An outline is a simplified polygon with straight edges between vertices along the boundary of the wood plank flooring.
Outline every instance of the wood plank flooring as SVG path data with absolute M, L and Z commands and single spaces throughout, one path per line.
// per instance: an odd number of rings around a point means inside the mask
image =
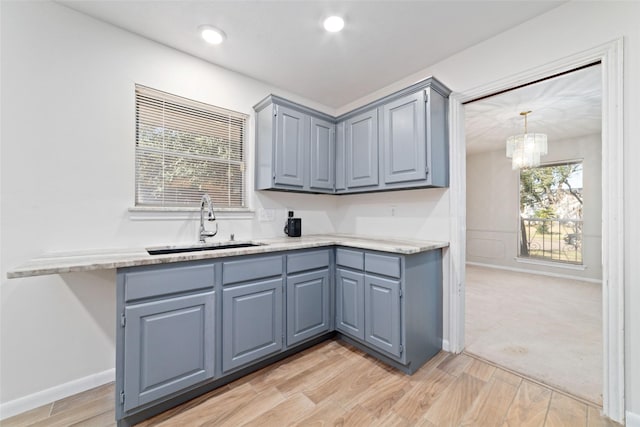
M 330 340 L 261 370 L 138 424 L 142 427 L 195 426 L 260 426 L 399 426 L 488 426 L 508 427 L 517 426 L 618 426 L 601 416 L 599 408 L 465 354 L 457 355 L 441 352 L 412 376 L 408 376 L 339 341 Z M 114 386 L 109 384 L 56 402 L 0 422 L 3 427 L 24 426 L 71 426 L 98 427 L 114 425 Z

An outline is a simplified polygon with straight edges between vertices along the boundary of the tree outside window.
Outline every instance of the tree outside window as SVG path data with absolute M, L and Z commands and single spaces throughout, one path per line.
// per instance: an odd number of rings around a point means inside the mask
M 519 256 L 523 257 L 576 264 L 582 264 L 583 195 L 583 166 L 582 161 L 548 165 L 520 170 L 520 233 Z

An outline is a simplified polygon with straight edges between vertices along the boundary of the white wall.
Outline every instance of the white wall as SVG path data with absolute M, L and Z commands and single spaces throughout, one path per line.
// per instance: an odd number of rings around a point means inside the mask
M 640 156 L 640 121 L 636 119 L 640 114 L 640 49 L 640 2 L 604 1 L 583 2 L 572 1 L 474 46 L 338 109 L 337 113 L 341 114 L 415 82 L 431 74 L 444 82 L 455 92 L 466 93 L 494 82 L 593 48 L 620 38 L 624 38 L 624 146 L 625 168 L 624 172 L 625 246 L 625 312 L 626 410 L 640 415 L 640 262 L 640 230 L 637 219 L 640 215 L 640 170 L 636 164 Z M 358 203 L 368 202 L 372 210 L 385 208 L 386 202 L 377 202 L 376 193 L 357 199 L 344 198 L 339 209 L 345 213 Z M 417 195 L 411 192 L 406 192 L 403 200 L 395 203 L 400 210 L 415 204 Z M 431 219 L 428 215 L 421 224 L 427 227 Z M 379 227 L 369 231 L 376 234 L 385 227 Z M 386 228 L 386 232 L 392 232 L 394 228 Z
M 579 270 L 536 264 L 525 264 L 514 261 L 518 251 L 519 211 L 519 173 L 511 169 L 511 160 L 505 157 L 504 150 L 479 153 L 467 156 L 467 261 L 512 268 L 538 271 L 598 280 L 602 278 L 601 222 L 602 218 L 601 156 L 601 136 L 597 134 L 566 140 L 549 142 L 549 153 L 543 159 L 543 164 L 569 160 L 583 159 L 583 180 L 584 194 L 583 217 L 584 221 L 583 238 L 583 260 L 584 270 Z
M 114 368 L 115 271 L 6 280 L 7 270 L 45 252 L 98 248 L 136 247 L 196 240 L 198 220 L 132 220 L 128 210 L 134 203 L 134 83 L 140 84 L 245 113 L 252 113 L 252 106 L 272 91 L 332 114 L 330 109 L 134 35 L 51 2 L 2 2 L 2 132 L 1 304 L 0 399 L 2 403 Z M 303 221 L 304 234 L 333 232 L 332 214 L 337 201 L 333 197 L 250 191 L 250 202 L 255 209 L 266 208 L 275 210 L 276 221 L 221 219 L 219 235 L 226 239 L 232 231 L 238 239 L 281 235 L 287 208 L 294 208 Z M 248 161 L 253 157 L 253 121 L 249 123 Z M 253 183 L 252 167 L 247 182 Z
M 251 106 L 271 90 L 266 85 L 225 71 L 50 4 L 12 5 L 2 2 L 2 278 L 8 268 L 44 251 L 72 248 L 138 245 L 177 239 L 194 239 L 196 225 L 182 222 L 131 222 L 126 211 L 133 201 L 133 82 L 137 82 L 248 113 Z M 640 238 L 635 220 L 639 217 L 640 169 L 633 164 L 640 156 L 640 121 L 634 119 L 640 115 L 640 54 L 640 2 L 570 2 L 333 112 L 316 105 L 321 110 L 340 114 L 433 74 L 455 91 L 463 92 L 624 36 L 625 40 L 625 151 L 626 267 L 627 409 L 640 413 L 640 292 L 637 285 L 640 274 Z M 2 402 L 57 384 L 112 367 L 113 341 L 109 316 L 113 307 L 104 308 L 104 320 L 94 307 L 113 304 L 112 272 L 81 277 L 82 285 L 67 284 L 71 275 L 2 281 Z M 448 191 L 434 189 L 340 197 L 261 194 L 254 201 L 283 208 L 292 202 L 309 210 L 302 216 L 317 219 L 317 231 L 357 232 L 373 235 L 413 236 L 441 240 L 449 240 Z M 280 225 L 251 221 L 235 232 L 262 235 L 280 232 Z M 84 286 L 106 289 L 102 298 L 89 295 Z M 88 90 L 99 85 L 95 102 L 87 98 Z M 29 114 L 23 109 L 31 102 L 37 112 Z M 87 112 L 87 107 L 100 108 L 102 115 Z M 169 68 L 164 72 L 153 67 L 162 62 Z M 98 126 L 99 132 L 88 132 L 91 124 Z M 109 353 L 101 363 L 98 359 L 102 353 Z M 392 217 L 390 205 L 395 206 L 396 217 Z M 88 170 L 90 177 L 77 178 Z M 47 113 L 62 119 L 47 119 Z M 81 198 L 69 196 L 72 190 Z

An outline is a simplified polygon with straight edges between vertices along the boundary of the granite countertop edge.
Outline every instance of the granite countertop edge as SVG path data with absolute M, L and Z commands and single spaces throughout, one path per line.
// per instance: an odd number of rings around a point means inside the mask
M 449 242 L 377 237 L 368 237 L 344 234 L 325 234 L 321 235 L 309 235 L 296 238 L 285 237 L 253 239 L 249 242 L 260 246 L 160 255 L 149 255 L 144 248 L 132 248 L 105 250 L 88 250 L 69 252 L 48 253 L 30 260 L 8 271 L 7 278 L 20 278 L 33 276 L 102 270 L 200 260 L 269 253 L 318 247 L 339 246 L 379 251 L 407 255 L 449 247 Z

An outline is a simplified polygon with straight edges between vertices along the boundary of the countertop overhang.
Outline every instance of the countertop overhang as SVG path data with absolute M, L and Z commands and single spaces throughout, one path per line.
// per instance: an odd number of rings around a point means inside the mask
M 145 248 L 102 250 L 90 250 L 71 252 L 48 253 L 33 259 L 8 271 L 7 275 L 8 279 L 34 276 L 111 269 L 209 259 L 222 258 L 245 255 L 261 254 L 318 247 L 339 246 L 387 252 L 408 255 L 448 247 L 448 242 L 359 236 L 342 234 L 328 234 L 324 235 L 310 235 L 292 238 L 288 237 L 257 239 L 250 240 L 260 246 L 160 255 L 149 255 Z

